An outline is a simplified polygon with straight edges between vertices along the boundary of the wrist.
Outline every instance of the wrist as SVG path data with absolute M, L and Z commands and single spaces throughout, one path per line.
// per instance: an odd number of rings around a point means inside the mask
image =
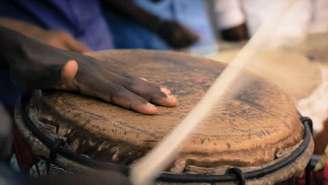
M 21 60 L 22 59 L 18 57 L 26 57 L 25 49 L 27 44 L 33 47 L 39 43 L 33 39 L 30 38 L 20 33 L 6 27 L 4 27 L 0 26 L 0 41 L 1 39 L 0 46 L 0 62 L 2 66 L 4 66 L 3 65 L 7 67 L 12 64 L 16 62 Z
M 13 31 L 5 27 L 0 26 L 0 41 L 1 39 L 0 46 L 0 50 L 3 52 L 0 52 L 0 58 L 1 63 L 8 67 L 9 63 L 9 62 L 11 58 L 10 56 L 14 54 L 12 53 L 15 52 L 20 45 L 19 39 L 20 35 Z

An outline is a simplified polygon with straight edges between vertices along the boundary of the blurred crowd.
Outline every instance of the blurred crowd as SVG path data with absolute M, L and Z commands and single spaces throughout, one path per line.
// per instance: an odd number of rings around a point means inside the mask
M 270 7 L 266 0 L 198 0 L 186 1 L 164 0 L 115 0 L 81 1 L 77 0 L 63 1 L 46 0 L 42 1 L 8 0 L 2 0 L 0 8 L 0 25 L 8 27 L 53 46 L 80 52 L 84 52 L 92 50 L 141 48 L 145 49 L 178 50 L 195 52 L 204 54 L 218 51 L 219 40 L 232 41 L 245 41 L 253 34 L 269 13 L 272 6 L 280 1 L 270 2 Z M 326 23 L 328 4 L 325 0 L 299 0 L 303 6 L 300 10 L 300 19 L 306 19 L 310 31 L 320 31 L 328 29 L 328 24 Z
M 172 50 L 202 54 L 207 54 L 220 51 L 220 42 L 245 42 L 252 36 L 270 13 L 274 4 L 284 0 L 269 1 L 265 0 L 84 0 L 0 0 L 0 26 L 13 30 L 50 46 L 80 53 L 110 49 L 141 49 Z M 301 33 L 328 32 L 328 0 L 297 0 L 298 6 L 295 15 L 299 15 L 299 21 L 293 22 L 298 26 L 290 25 L 292 34 Z M 5 106 L 0 112 L 12 111 L 20 91 L 11 83 L 8 69 L 0 64 L 0 102 Z M 13 138 L 5 138 L 7 129 L 4 124 L 0 124 L 0 159 L 8 158 L 9 149 L 4 142 Z M 7 177 L 11 176 L 7 169 L 0 165 L 0 174 L 8 174 Z M 10 179 L 14 181 L 6 184 L 18 184 L 15 177 Z M 123 178 L 114 175 L 120 182 Z M 57 182 L 47 180 L 48 184 Z M 5 180 L 0 176 L 0 183 Z M 128 184 L 126 181 L 118 184 Z M 299 27 L 304 28 L 300 31 Z M 83 183 L 88 184 L 87 180 Z
M 0 25 L 6 26 L 34 38 L 54 46 L 70 50 L 81 52 L 93 50 L 133 48 L 156 49 L 166 50 L 169 49 L 191 51 L 214 51 L 217 47 L 217 39 L 220 37 L 225 40 L 239 41 L 248 39 L 248 35 L 244 17 L 241 14 L 241 8 L 239 2 L 234 0 L 230 1 L 219 0 L 206 2 L 202 0 L 183 1 L 165 0 L 123 0 L 119 1 L 113 0 L 91 1 L 86 1 L 82 2 L 78 0 L 64 1 L 47 0 L 43 1 L 3 0 L 0 7 Z M 215 12 L 211 15 L 209 12 Z

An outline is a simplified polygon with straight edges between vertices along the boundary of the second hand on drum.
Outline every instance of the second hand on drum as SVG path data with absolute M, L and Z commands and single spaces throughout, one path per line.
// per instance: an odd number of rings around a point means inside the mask
M 168 135 L 152 150 L 144 157 L 135 163 L 132 167 L 130 177 L 131 182 L 135 185 L 147 185 L 152 184 L 153 180 L 158 176 L 160 172 L 168 166 L 179 152 L 182 144 L 185 140 L 208 114 L 214 106 L 221 102 L 223 97 L 230 96 L 235 92 L 239 90 L 238 88 L 232 86 L 236 81 L 237 79 L 242 77 L 241 73 L 256 54 L 258 52 L 269 47 L 268 45 L 280 42 L 273 36 L 279 23 L 288 12 L 295 0 L 288 0 L 280 7 L 280 11 L 276 11 L 273 15 L 268 18 L 264 24 L 260 27 L 256 33 L 236 57 L 226 68 L 216 80 L 205 95 L 195 107 L 173 131 Z M 228 90 L 230 94 L 226 94 Z

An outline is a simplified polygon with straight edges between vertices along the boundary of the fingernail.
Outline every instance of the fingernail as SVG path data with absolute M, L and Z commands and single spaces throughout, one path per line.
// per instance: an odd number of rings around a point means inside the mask
M 146 111 L 150 113 L 156 113 L 157 111 L 157 107 L 150 103 L 147 103 L 145 106 Z
M 160 90 L 161 88 L 161 92 L 162 92 L 168 96 L 172 94 L 171 90 L 165 87 L 161 87 Z
M 74 60 L 70 60 L 65 63 L 63 67 L 61 72 L 61 76 L 64 81 L 68 81 L 68 82 L 74 79 L 77 73 L 78 69 L 78 65 L 76 61 Z
M 170 106 L 176 106 L 177 104 L 177 100 L 176 96 L 172 95 L 168 95 L 166 99 L 167 104 Z

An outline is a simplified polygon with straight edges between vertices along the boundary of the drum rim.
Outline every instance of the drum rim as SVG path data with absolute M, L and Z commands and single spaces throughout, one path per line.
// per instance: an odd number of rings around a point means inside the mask
M 203 174 L 189 174 L 187 173 L 177 174 L 166 172 L 161 173 L 157 180 L 165 182 L 179 182 L 183 183 L 198 182 L 207 182 L 211 183 L 220 182 L 234 182 L 239 181 L 241 176 L 245 180 L 252 180 L 260 178 L 280 170 L 292 163 L 296 161 L 306 150 L 311 143 L 312 133 L 312 120 L 299 114 L 300 119 L 304 127 L 303 142 L 292 152 L 287 156 L 281 159 L 276 163 L 268 165 L 263 168 L 239 173 L 241 174 L 231 173 L 227 173 L 223 175 Z M 35 126 L 35 124 L 29 115 L 28 106 L 32 97 L 36 92 L 30 92 L 23 95 L 18 102 L 16 108 L 20 113 L 22 117 L 23 123 L 29 130 L 32 134 L 35 137 L 51 151 L 50 154 L 55 156 L 58 154 L 68 159 L 89 167 L 102 170 L 116 170 L 128 175 L 130 167 L 110 162 L 100 162 L 96 160 L 83 155 L 78 154 L 60 145 L 58 141 L 55 141 L 44 134 Z

